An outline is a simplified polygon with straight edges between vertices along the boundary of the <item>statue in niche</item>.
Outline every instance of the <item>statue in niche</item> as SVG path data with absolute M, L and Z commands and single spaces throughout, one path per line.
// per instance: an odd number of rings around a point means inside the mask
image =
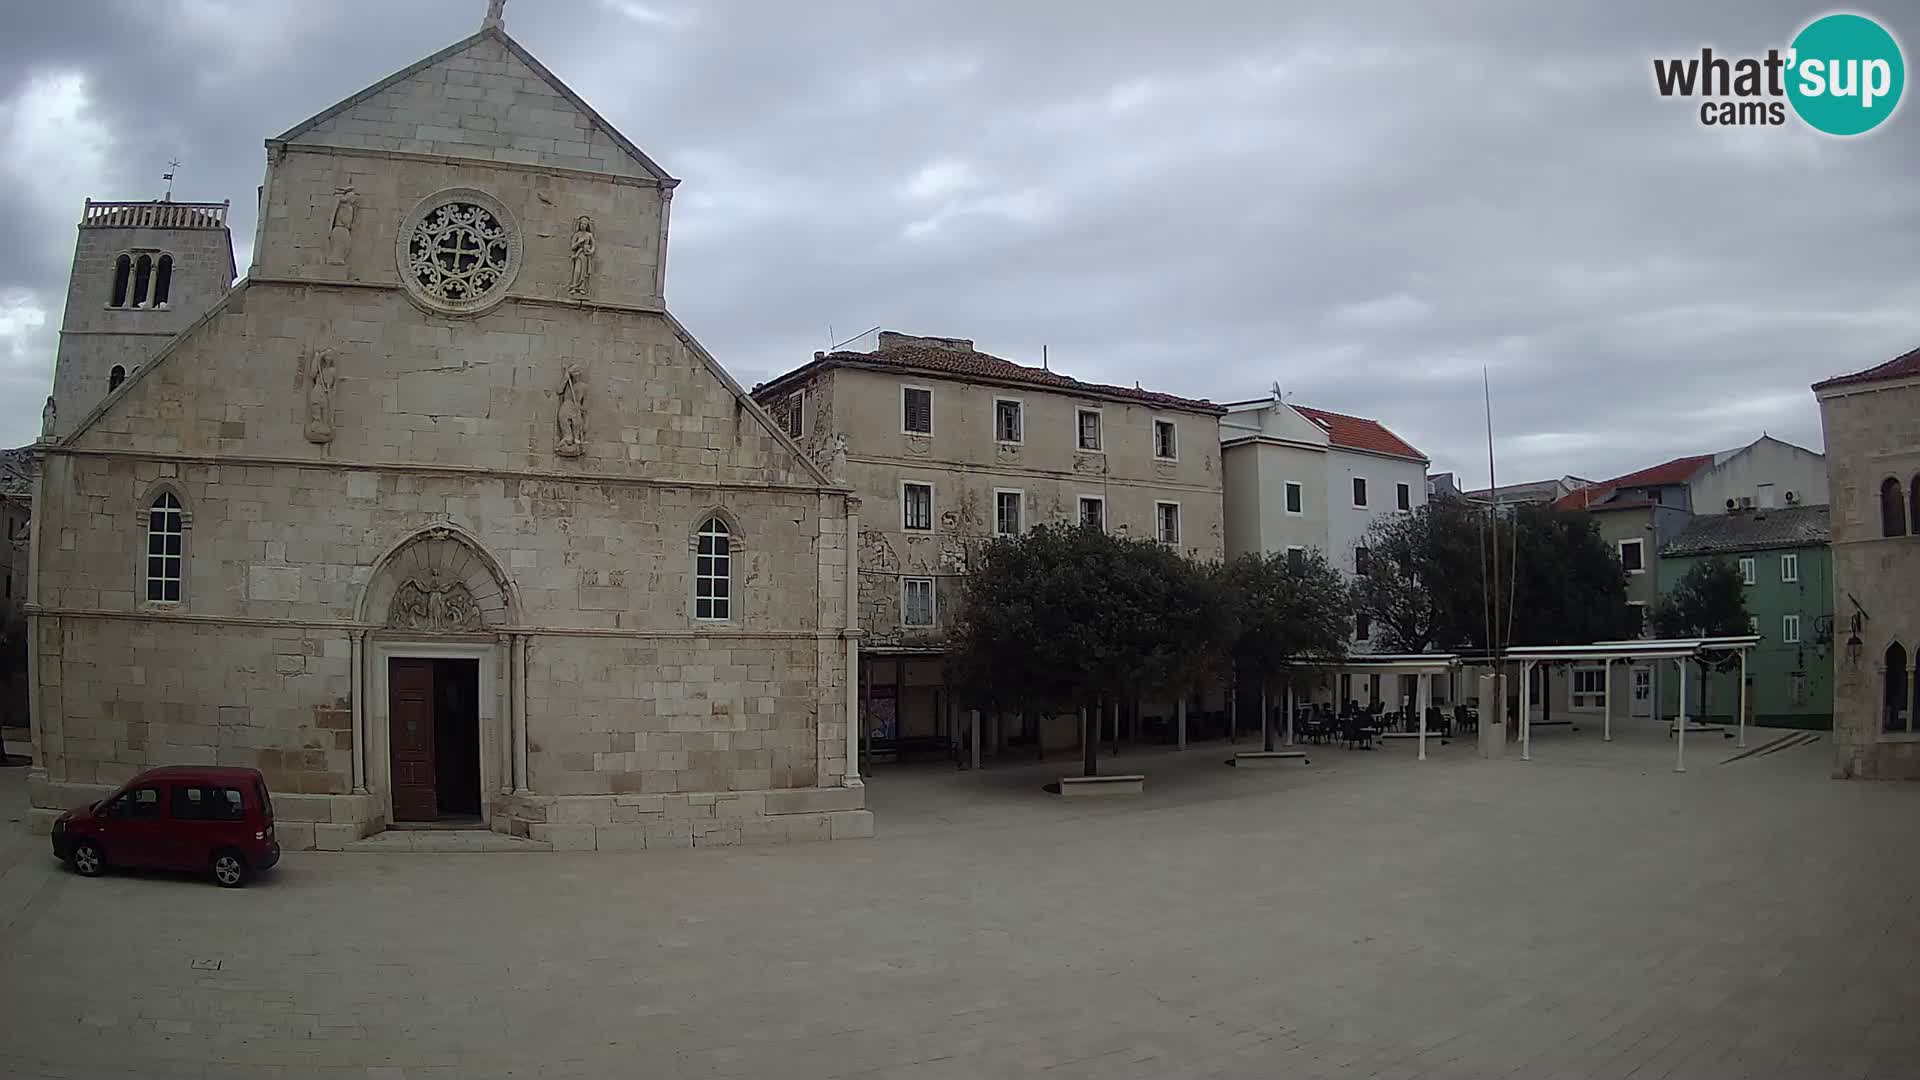
M 568 289 L 569 295 L 574 298 L 585 298 L 589 293 L 594 259 L 595 243 L 592 218 L 582 214 L 576 221 L 576 228 L 571 241 L 571 278 Z
M 556 418 L 557 436 L 555 454 L 566 457 L 578 457 L 585 451 L 586 426 L 585 402 L 586 394 L 584 373 L 578 365 L 569 363 L 559 392 Z
M 319 349 L 313 354 L 313 368 L 307 380 L 305 436 L 309 442 L 324 445 L 332 440 L 334 433 L 334 396 L 337 377 L 337 369 L 331 349 Z
M 848 437 L 843 431 L 833 436 L 830 461 L 831 462 L 829 475 L 837 483 L 846 483 L 848 479 Z
M 336 203 L 331 222 L 327 248 L 327 262 L 334 265 L 346 265 L 350 250 L 351 236 L 359 195 L 350 184 L 336 189 Z
M 49 394 L 43 407 L 42 416 L 42 428 L 41 437 L 46 440 L 54 437 L 57 419 L 57 409 L 54 397 Z

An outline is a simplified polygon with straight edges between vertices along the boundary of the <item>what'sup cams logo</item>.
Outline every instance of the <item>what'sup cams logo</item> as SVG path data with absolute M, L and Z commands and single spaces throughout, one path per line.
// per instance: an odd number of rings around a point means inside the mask
M 1905 73 L 1902 49 L 1891 33 L 1872 19 L 1857 14 L 1841 13 L 1819 17 L 1800 30 L 1786 50 L 1769 49 L 1764 57 L 1728 58 L 1703 48 L 1698 56 L 1653 60 L 1654 81 L 1661 97 L 1700 98 L 1699 123 L 1709 126 L 1775 126 L 1787 123 L 1788 105 L 1801 120 L 1820 132 L 1836 136 L 1862 135 L 1884 123 L 1896 110 L 1904 90 Z

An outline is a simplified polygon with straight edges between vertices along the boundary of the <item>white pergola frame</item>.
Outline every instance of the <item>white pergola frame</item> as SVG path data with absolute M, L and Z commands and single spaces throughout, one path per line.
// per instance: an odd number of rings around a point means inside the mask
M 1449 653 L 1421 653 L 1417 654 L 1359 654 L 1321 660 L 1304 659 L 1291 664 L 1289 668 L 1328 669 L 1337 675 L 1349 672 L 1425 675 L 1444 674 L 1451 676 L 1460 664 L 1460 656 Z M 1427 711 L 1431 703 L 1431 680 L 1420 678 L 1416 695 L 1418 720 L 1418 760 L 1427 760 Z M 1285 744 L 1294 745 L 1294 714 L 1295 704 L 1293 683 L 1290 677 L 1287 684 L 1285 716 Z
M 1614 661 L 1673 660 L 1679 672 L 1678 713 L 1676 720 L 1676 772 L 1685 772 L 1685 737 L 1687 724 L 1686 665 L 1689 660 L 1699 664 L 1710 653 L 1737 652 L 1740 662 L 1737 748 L 1746 747 L 1747 653 L 1761 641 L 1759 634 L 1735 636 L 1605 642 L 1586 645 L 1530 646 L 1508 648 L 1504 660 L 1521 662 L 1522 705 L 1520 712 L 1522 760 L 1530 760 L 1530 709 L 1524 703 L 1533 665 L 1544 663 L 1601 663 L 1603 667 L 1604 741 L 1611 741 L 1611 666 Z M 1653 702 L 1656 717 L 1660 702 Z

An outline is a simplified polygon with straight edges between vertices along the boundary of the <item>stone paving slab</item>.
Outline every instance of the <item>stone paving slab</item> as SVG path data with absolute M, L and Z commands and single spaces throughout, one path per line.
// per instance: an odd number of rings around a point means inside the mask
M 236 892 L 165 874 L 74 879 L 15 824 L 0 840 L 0 1071 L 10 1076 L 311 1077 L 1172 1077 L 1577 1078 L 1906 1077 L 1920 1058 L 1920 860 L 1914 857 L 1920 786 L 1831 781 L 1829 742 L 1723 764 L 1732 745 L 1702 745 L 1678 775 L 1664 731 L 1623 728 L 1612 745 L 1592 733 L 1536 733 L 1533 762 L 1479 760 L 1465 743 L 1417 764 L 1410 746 L 1365 752 L 1316 747 L 1312 770 L 1245 771 L 1221 767 L 1225 744 L 1121 755 L 1110 767 L 1152 777 L 1133 800 L 1059 800 L 1039 788 L 1073 766 L 1063 759 L 976 772 L 895 767 L 869 780 L 878 838 L 850 844 L 499 857 L 425 854 L 381 859 L 296 851 L 260 885 Z M 0 777 L 8 817 L 25 804 L 13 769 Z

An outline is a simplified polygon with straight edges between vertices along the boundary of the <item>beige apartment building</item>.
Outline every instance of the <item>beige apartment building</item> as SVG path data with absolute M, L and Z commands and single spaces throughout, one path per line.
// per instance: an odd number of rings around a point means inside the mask
M 905 740 L 938 749 L 962 740 L 964 723 L 942 685 L 942 652 L 971 552 L 993 535 L 1018 534 L 1037 525 L 1081 523 L 1174 545 L 1196 559 L 1219 559 L 1223 551 L 1219 420 L 1225 409 L 1212 403 L 1140 389 L 1093 384 L 977 351 L 970 340 L 880 332 L 875 350 L 816 353 L 812 361 L 756 388 L 753 394 L 782 427 L 859 497 L 859 619 L 861 629 L 863 734 L 881 748 Z M 987 751 L 1044 737 L 1047 746 L 1070 744 L 1076 736 L 1070 724 L 1021 730 L 1013 721 L 986 729 Z

